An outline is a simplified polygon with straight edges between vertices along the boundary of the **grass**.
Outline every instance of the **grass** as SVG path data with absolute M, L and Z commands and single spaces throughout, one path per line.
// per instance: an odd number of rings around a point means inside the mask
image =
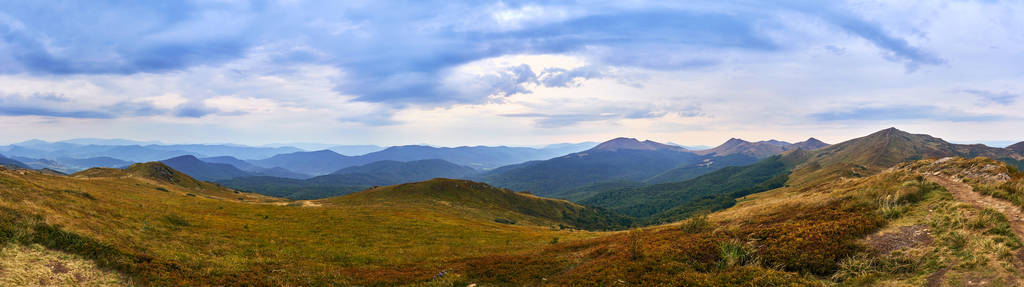
M 0 286 L 31 286 L 35 285 L 52 286 L 122 286 L 129 285 L 130 281 L 122 274 L 101 268 L 92 261 L 82 256 L 47 249 L 39 244 L 25 245 L 9 243 L 0 247 L 0 275 Z
M 1009 285 L 1020 280 L 1012 261 L 1022 242 L 1010 232 L 1008 220 L 998 212 L 961 204 L 940 186 L 926 181 L 919 172 L 931 162 L 926 161 L 868 176 L 794 185 L 745 196 L 732 208 L 670 224 L 625 231 L 587 232 L 564 227 L 572 223 L 607 223 L 600 213 L 562 201 L 552 201 L 464 181 L 441 181 L 376 189 L 328 200 L 293 202 L 162 178 L 177 178 L 160 172 L 161 177 L 67 177 L 0 171 L 0 238 L 6 243 L 35 244 L 93 259 L 99 267 L 122 271 L 136 281 L 159 285 L 336 285 L 491 286 L 576 285 L 580 286 L 651 285 L 716 286 L 741 285 L 768 286 L 878 285 L 887 286 L 921 286 L 934 278 L 953 286 L 978 278 Z M 926 228 L 929 238 L 883 252 L 872 245 L 874 236 L 900 232 L 910 225 Z M 95 198 L 90 200 L 61 190 L 85 191 Z M 952 163 L 971 167 L 974 163 L 964 160 Z M 495 219 L 515 220 L 513 225 Z
M 465 258 L 537 249 L 551 245 L 552 238 L 559 238 L 559 242 L 571 242 L 600 235 L 596 233 L 557 228 L 561 221 L 452 200 L 437 201 L 417 196 L 395 201 L 357 200 L 323 200 L 299 206 L 288 206 L 289 201 L 233 191 L 205 184 L 201 185 L 155 168 L 157 177 L 127 176 L 104 170 L 109 176 L 68 177 L 0 170 L 0 237 L 6 242 L 40 245 L 95 259 L 98 265 L 124 272 L 138 282 L 164 282 L 155 285 L 245 285 L 309 285 L 362 284 L 368 282 L 425 282 L 452 262 Z M 515 226 L 494 222 L 498 217 L 517 219 Z M 63 190 L 81 191 L 92 195 L 92 200 Z

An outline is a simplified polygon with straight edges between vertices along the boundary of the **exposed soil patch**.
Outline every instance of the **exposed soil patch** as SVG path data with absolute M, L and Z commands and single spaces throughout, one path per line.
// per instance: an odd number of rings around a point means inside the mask
M 55 260 L 50 260 L 50 262 L 46 265 L 51 268 L 51 273 L 56 274 L 61 274 L 68 273 L 70 270 L 65 263 Z
M 919 224 L 917 225 L 903 226 L 898 228 L 896 231 L 876 234 L 869 236 L 866 240 L 867 245 L 873 249 L 883 254 L 889 254 L 895 251 L 910 248 L 921 246 L 926 246 L 934 240 L 930 233 L 927 225 Z

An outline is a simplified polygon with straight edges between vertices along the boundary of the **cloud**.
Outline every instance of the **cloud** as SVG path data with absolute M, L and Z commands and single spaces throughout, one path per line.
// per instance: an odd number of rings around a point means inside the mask
M 233 116 L 236 115 L 242 115 L 246 113 L 242 111 L 225 112 L 215 108 L 207 106 L 203 101 L 190 101 L 179 105 L 173 109 L 173 115 L 178 117 L 195 118 L 200 118 L 212 114 Z
M 958 92 L 969 94 L 980 98 L 984 104 L 989 104 L 1010 105 L 1016 102 L 1020 97 L 1020 95 L 1007 92 L 994 92 L 985 90 L 973 89 L 963 89 Z
M 810 114 L 812 120 L 825 122 L 844 121 L 890 121 L 913 120 L 925 120 L 959 122 L 989 122 L 1003 120 L 1003 116 L 996 115 L 974 114 L 932 106 L 918 106 L 911 105 L 907 106 L 858 107 L 844 109 L 838 109 L 825 112 Z
M 677 109 L 671 110 L 661 107 L 629 105 L 610 106 L 598 108 L 604 112 L 572 113 L 558 114 L 536 113 L 518 113 L 502 114 L 503 117 L 528 118 L 534 119 L 537 127 L 546 128 L 557 128 L 571 126 L 581 123 L 587 122 L 629 119 L 648 119 L 661 118 L 671 114 L 687 118 L 705 116 L 698 104 L 691 104 Z

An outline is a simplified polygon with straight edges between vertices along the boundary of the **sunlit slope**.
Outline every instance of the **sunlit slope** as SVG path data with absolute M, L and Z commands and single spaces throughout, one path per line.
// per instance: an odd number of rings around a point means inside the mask
M 478 210 L 482 198 L 449 197 L 427 203 L 424 196 L 414 200 L 386 200 L 387 194 L 372 191 L 355 197 L 308 202 L 294 202 L 234 191 L 195 180 L 158 163 L 137 164 L 124 170 L 93 169 L 70 176 L 47 175 L 32 171 L 2 169 L 0 176 L 0 239 L 22 243 L 35 243 L 96 259 L 100 265 L 124 272 L 138 281 L 162 285 L 245 285 L 331 285 L 379 281 L 381 276 L 400 281 L 426 280 L 446 267 L 445 263 L 462 258 L 535 249 L 555 241 L 564 242 L 596 235 L 590 232 L 559 230 L 558 225 L 572 226 L 554 217 L 545 218 L 544 208 L 536 209 L 537 215 L 522 215 L 510 210 L 494 211 Z M 515 195 L 517 200 L 532 201 L 529 195 Z M 496 223 L 497 215 L 514 222 Z
M 953 159 L 940 162 L 929 160 L 914 162 L 861 178 L 843 179 L 800 186 L 791 186 L 749 196 L 738 205 L 723 211 L 677 223 L 624 232 L 589 240 L 556 245 L 532 252 L 487 256 L 465 260 L 453 272 L 459 283 L 519 285 L 638 286 L 662 285 L 685 286 L 853 286 L 923 286 L 935 281 L 952 286 L 968 285 L 968 281 L 989 282 L 997 286 L 1010 286 L 1020 281 L 1020 238 L 1009 231 L 1008 219 L 989 209 L 958 201 L 942 186 L 927 178 L 936 175 L 961 179 L 971 183 L 995 179 L 1020 182 L 1024 177 L 996 161 L 987 159 Z
M 428 181 L 376 188 L 339 197 L 322 200 L 322 202 L 346 206 L 353 206 L 374 204 L 384 206 L 399 204 L 426 206 L 436 206 L 456 212 L 465 217 L 483 220 L 497 220 L 506 219 L 529 225 L 571 227 L 583 229 L 618 229 L 629 225 L 629 220 L 606 211 L 583 206 L 564 200 L 543 198 L 526 193 L 517 192 L 467 180 L 445 179 L 438 178 Z

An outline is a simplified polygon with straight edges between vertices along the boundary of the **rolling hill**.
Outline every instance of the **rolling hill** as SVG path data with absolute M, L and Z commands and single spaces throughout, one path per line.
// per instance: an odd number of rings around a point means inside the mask
M 209 163 L 229 164 L 241 170 L 249 173 L 249 176 L 264 176 L 297 179 L 305 179 L 311 177 L 310 175 L 303 174 L 291 171 L 280 167 L 268 168 L 260 167 L 243 160 L 228 156 L 216 157 L 200 158 L 200 160 Z
M 620 226 L 615 215 L 563 201 L 546 199 L 461 180 L 437 180 L 376 189 L 344 197 L 297 202 L 233 191 L 191 178 L 160 163 L 139 163 L 125 169 L 94 168 L 69 176 L 0 169 L 0 244 L 41 245 L 46 248 L 94 260 L 99 268 L 120 273 L 141 285 L 290 285 L 299 281 L 303 285 L 370 285 L 386 283 L 426 281 L 453 262 L 486 255 L 505 254 L 543 248 L 555 242 L 573 242 L 601 234 L 570 229 L 574 227 L 607 228 Z

